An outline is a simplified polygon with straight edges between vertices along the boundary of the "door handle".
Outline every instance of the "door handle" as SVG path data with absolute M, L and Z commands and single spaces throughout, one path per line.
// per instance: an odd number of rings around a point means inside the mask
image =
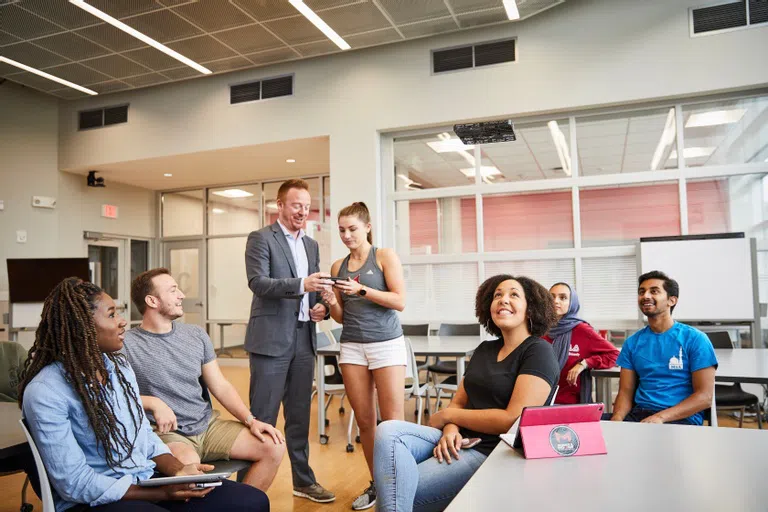
M 198 302 L 194 304 L 196 305 L 194 306 L 197 306 L 201 307 L 205 304 L 202 302 Z

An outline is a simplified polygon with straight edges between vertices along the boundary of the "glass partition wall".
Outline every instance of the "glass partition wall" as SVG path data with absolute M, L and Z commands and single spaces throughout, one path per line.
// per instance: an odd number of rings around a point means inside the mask
M 168 191 L 161 194 L 160 203 L 161 235 L 163 262 L 187 296 L 184 306 L 186 315 L 179 320 L 201 325 L 207 329 L 216 348 L 242 345 L 249 316 L 252 294 L 247 285 L 244 255 L 248 233 L 277 221 L 276 195 L 282 180 L 186 190 Z M 330 214 L 330 180 L 328 176 L 303 177 L 309 184 L 313 202 L 305 231 L 320 244 L 321 268 L 330 269 L 330 262 L 328 221 Z
M 560 280 L 573 284 L 581 296 L 582 316 L 600 330 L 631 330 L 639 324 L 635 300 L 637 272 L 636 245 L 641 237 L 742 231 L 758 240 L 758 267 L 761 302 L 768 302 L 768 169 L 768 94 L 762 92 L 687 100 L 683 102 L 577 112 L 547 117 L 515 119 L 516 142 L 472 146 L 463 144 L 448 126 L 382 135 L 385 218 L 393 224 L 384 243 L 394 245 L 403 261 L 409 296 L 402 320 L 409 323 L 474 321 L 474 293 L 483 279 L 499 273 L 524 274 L 549 287 Z

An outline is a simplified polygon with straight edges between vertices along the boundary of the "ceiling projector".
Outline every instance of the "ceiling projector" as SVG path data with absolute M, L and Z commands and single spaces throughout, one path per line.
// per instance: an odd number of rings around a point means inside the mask
M 453 129 L 456 134 L 465 145 L 485 144 L 516 141 L 516 137 L 512 120 L 498 120 L 475 123 L 456 124 Z

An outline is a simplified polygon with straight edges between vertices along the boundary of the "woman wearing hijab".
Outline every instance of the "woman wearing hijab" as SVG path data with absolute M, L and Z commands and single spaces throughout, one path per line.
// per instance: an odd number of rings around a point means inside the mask
M 583 371 L 589 369 L 608 369 L 614 366 L 619 354 L 619 350 L 595 331 L 590 324 L 579 318 L 580 303 L 577 295 L 568 284 L 560 282 L 549 288 L 554 301 L 555 309 L 559 322 L 543 338 L 553 344 L 553 349 L 561 369 L 558 393 L 555 402 L 559 404 L 567 404 L 588 403 L 592 401 L 591 373 Z

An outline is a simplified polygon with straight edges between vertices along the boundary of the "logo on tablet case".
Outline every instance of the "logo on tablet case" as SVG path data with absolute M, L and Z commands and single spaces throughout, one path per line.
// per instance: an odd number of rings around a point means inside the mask
M 564 425 L 560 425 L 553 428 L 550 432 L 549 438 L 551 446 L 555 452 L 562 456 L 571 456 L 579 449 L 579 438 L 575 431 L 569 427 Z

